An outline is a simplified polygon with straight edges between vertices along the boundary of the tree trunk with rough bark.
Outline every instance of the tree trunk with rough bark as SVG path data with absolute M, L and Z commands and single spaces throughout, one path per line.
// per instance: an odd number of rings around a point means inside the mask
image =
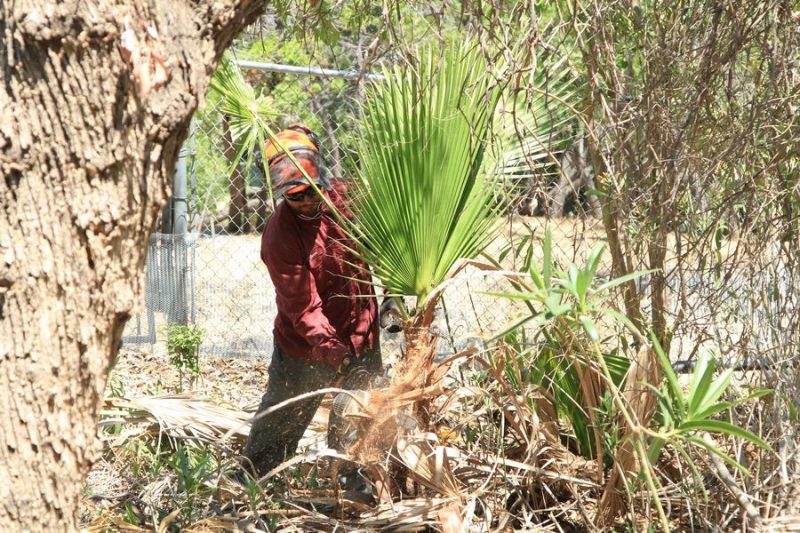
M 32 1 L 0 2 L 0 306 L 0 531 L 76 531 L 77 511 L 83 478 L 100 452 L 96 419 L 108 373 L 119 348 L 122 331 L 140 289 L 148 237 L 167 194 L 177 155 L 192 116 L 219 58 L 234 36 L 263 10 L 264 0 Z

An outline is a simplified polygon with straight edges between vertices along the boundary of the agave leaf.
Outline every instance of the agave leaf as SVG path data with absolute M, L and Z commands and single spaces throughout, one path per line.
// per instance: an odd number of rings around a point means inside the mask
M 589 316 L 581 315 L 579 319 L 585 330 L 589 336 L 593 341 L 599 341 L 599 335 L 593 320 Z
M 716 368 L 716 362 L 709 354 L 703 353 L 698 357 L 698 362 L 690 379 L 690 385 L 688 399 L 689 401 L 688 412 L 690 416 L 697 411 L 707 392 L 710 387 L 713 380 L 713 374 Z
M 706 502 L 708 501 L 708 493 L 705 487 L 704 477 L 700 473 L 695 463 L 682 445 L 678 442 L 672 442 L 672 443 L 687 463 L 689 467 L 696 485 L 700 490 L 703 495 Z
M 689 435 L 684 437 L 685 439 L 702 447 L 719 458 L 727 464 L 740 471 L 747 476 L 751 475 L 748 469 L 738 462 L 730 457 L 715 446 L 714 445 L 699 437 L 694 435 Z
M 670 398 L 660 390 L 654 387 L 650 384 L 645 384 L 655 394 L 661 409 L 661 416 L 663 417 L 662 424 L 663 425 L 662 429 L 669 431 L 675 427 L 675 418 L 676 413 L 674 413 L 673 404 Z
M 621 323 L 629 330 L 634 333 L 638 334 L 639 330 L 628 317 L 612 308 L 603 306 L 596 309 L 600 315 L 606 315 L 610 316 L 615 319 Z
M 543 249 L 542 274 L 544 285 L 548 290 L 552 285 L 552 273 L 553 269 L 552 256 L 552 230 L 548 227 L 545 234 L 545 238 L 543 244 Z
M 678 381 L 677 376 L 672 368 L 671 364 L 654 334 L 651 332 L 650 337 L 652 343 L 661 363 L 670 391 L 670 395 L 677 406 L 681 417 L 684 416 L 686 409 L 683 397 L 683 393 Z
M 587 263 L 585 271 L 589 279 L 593 279 L 599 266 L 600 262 L 605 246 L 605 245 L 601 243 L 595 246 L 590 253 L 587 259 Z
M 568 303 L 561 303 L 556 299 L 555 295 L 551 295 L 545 302 L 549 316 L 549 318 L 552 318 L 560 316 L 572 309 L 572 304 Z
M 565 287 L 573 296 L 579 299 L 580 295 L 578 291 L 579 275 L 579 271 L 577 266 L 573 263 L 568 266 L 566 281 Z
M 690 408 L 689 416 L 694 417 L 701 418 L 697 413 L 710 409 L 727 388 L 733 376 L 733 369 L 725 369 L 709 386 L 703 393 L 696 406 Z
M 730 423 L 718 420 L 703 420 L 697 421 L 689 420 L 681 423 L 676 429 L 681 432 L 696 431 L 701 431 L 721 433 L 744 439 L 766 450 L 771 450 L 771 446 L 761 438 L 746 430 Z
M 698 412 L 695 413 L 690 417 L 695 420 L 701 420 L 706 419 L 722 411 L 727 410 L 751 400 L 759 398 L 772 393 L 772 391 L 767 389 L 755 391 L 744 397 L 738 398 L 732 401 L 720 402 L 719 403 L 706 405 L 705 403 L 698 408 Z
M 594 291 L 598 293 L 604 292 L 610 289 L 625 283 L 631 280 L 636 279 L 643 276 L 648 274 L 654 272 L 654 270 L 647 270 L 643 271 L 639 271 L 627 274 L 613 279 L 598 286 Z
M 706 407 L 701 405 L 700 411 L 696 413 L 690 413 L 688 418 L 695 420 L 702 420 L 710 418 L 718 413 L 733 407 L 733 402 L 718 402 L 720 403 L 712 404 Z

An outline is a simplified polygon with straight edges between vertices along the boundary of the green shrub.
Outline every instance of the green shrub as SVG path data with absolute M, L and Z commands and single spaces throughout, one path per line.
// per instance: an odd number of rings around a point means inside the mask
M 200 374 L 199 361 L 199 348 L 202 342 L 205 331 L 201 328 L 189 325 L 173 324 L 169 324 L 165 329 L 167 337 L 167 348 L 170 359 L 170 363 L 179 371 L 180 375 L 179 388 L 182 388 L 184 372 L 188 373 L 192 379 Z

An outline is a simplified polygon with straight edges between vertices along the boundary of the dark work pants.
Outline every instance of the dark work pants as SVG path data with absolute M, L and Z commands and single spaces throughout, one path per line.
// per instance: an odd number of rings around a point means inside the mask
M 322 399 L 322 395 L 317 395 L 296 402 L 265 416 L 259 416 L 260 413 L 279 403 L 299 395 L 335 385 L 337 375 L 335 371 L 320 365 L 315 366 L 287 355 L 275 343 L 272 359 L 269 367 L 267 388 L 253 421 L 248 440 L 243 452 L 246 468 L 250 468 L 248 461 L 252 463 L 257 475 L 262 476 L 295 454 L 298 443 L 312 419 Z M 370 372 L 376 375 L 382 370 L 380 346 L 364 353 L 363 363 Z

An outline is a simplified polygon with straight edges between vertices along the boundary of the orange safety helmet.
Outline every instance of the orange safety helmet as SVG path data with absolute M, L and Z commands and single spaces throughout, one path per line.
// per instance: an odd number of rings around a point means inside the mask
M 286 151 L 296 152 L 300 151 L 309 150 L 318 153 L 320 148 L 320 143 L 319 139 L 313 131 L 301 124 L 293 124 L 275 135 L 275 139 L 269 139 L 265 144 L 265 155 L 268 167 L 286 157 Z
M 318 137 L 308 128 L 301 124 L 293 124 L 278 133 L 271 139 L 265 143 L 265 156 L 267 161 L 273 193 L 276 199 L 280 198 L 287 192 L 309 187 L 308 183 L 293 161 L 285 157 L 287 152 L 291 152 L 299 165 L 312 180 L 320 187 L 326 189 L 331 189 L 327 170 L 324 166 L 319 152 L 320 144 Z

